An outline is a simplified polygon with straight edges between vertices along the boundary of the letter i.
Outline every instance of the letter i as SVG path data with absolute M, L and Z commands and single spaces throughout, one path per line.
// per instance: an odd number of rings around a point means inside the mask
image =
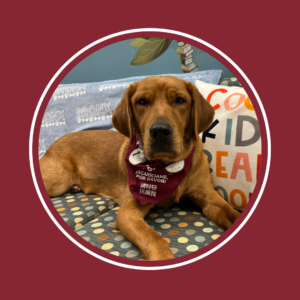
M 232 119 L 227 119 L 226 134 L 225 141 L 225 145 L 230 145 L 231 139 L 232 123 Z

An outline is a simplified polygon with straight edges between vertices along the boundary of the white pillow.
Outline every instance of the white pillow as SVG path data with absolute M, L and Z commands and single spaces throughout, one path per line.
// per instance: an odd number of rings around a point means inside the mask
M 256 184 L 257 178 L 259 172 L 261 157 L 261 143 L 259 126 L 256 114 L 249 98 L 243 88 L 239 87 L 229 87 L 205 83 L 196 79 L 195 84 L 199 91 L 204 97 L 215 108 L 215 117 L 213 122 L 207 130 L 200 134 L 203 142 L 204 151 L 208 157 L 210 164 L 212 179 L 216 189 L 224 199 L 230 203 L 236 209 L 243 210 L 248 202 Z

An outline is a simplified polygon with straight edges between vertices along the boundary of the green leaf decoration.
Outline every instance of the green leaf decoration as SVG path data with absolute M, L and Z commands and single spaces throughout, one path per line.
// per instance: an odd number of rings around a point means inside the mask
M 143 38 L 136 38 L 130 42 L 130 46 L 135 47 L 140 47 L 144 45 L 144 43 L 150 42 L 147 39 Z
M 141 47 L 136 54 L 134 59 L 132 60 L 131 65 L 142 65 L 148 63 L 152 61 L 161 55 L 167 50 L 169 46 L 172 41 L 171 39 L 157 38 L 149 38 L 147 43 L 144 43 Z

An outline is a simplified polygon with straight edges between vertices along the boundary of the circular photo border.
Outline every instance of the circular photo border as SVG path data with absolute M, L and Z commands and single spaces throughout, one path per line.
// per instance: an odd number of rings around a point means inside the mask
M 181 32 L 173 30 L 156 28 L 141 28 L 128 30 L 118 32 L 99 39 L 85 47 L 72 56 L 56 73 L 51 79 L 44 90 L 40 98 L 34 113 L 30 130 L 29 147 L 29 153 L 30 167 L 33 180 L 37 193 L 42 204 L 47 213 L 54 223 L 67 238 L 80 248 L 89 254 L 105 262 L 118 266 L 131 269 L 142 270 L 159 270 L 175 268 L 189 264 L 204 258 L 219 249 L 234 237 L 242 228 L 250 218 L 260 201 L 267 182 L 270 167 L 271 157 L 271 143 L 270 132 L 267 117 L 263 106 L 258 94 L 249 79 L 239 67 L 226 55 L 218 49 L 210 44 L 194 36 Z M 175 259 L 164 261 L 136 261 L 115 256 L 112 261 L 112 255 L 104 251 L 93 246 L 78 236 L 63 220 L 59 220 L 59 215 L 55 209 L 49 205 L 51 202 L 43 183 L 39 167 L 38 152 L 38 141 L 41 122 L 48 103 L 53 93 L 62 80 L 69 72 L 74 67 L 85 58 L 96 51 L 109 45 L 127 39 L 136 38 L 142 35 L 147 36 L 166 37 L 174 39 L 179 39 L 200 48 L 217 59 L 235 75 L 245 89 L 253 104 L 258 118 L 261 134 L 261 139 L 263 152 L 259 176 L 254 190 L 252 196 L 243 212 L 237 221 L 224 233 L 215 241 L 203 248 L 194 252 Z

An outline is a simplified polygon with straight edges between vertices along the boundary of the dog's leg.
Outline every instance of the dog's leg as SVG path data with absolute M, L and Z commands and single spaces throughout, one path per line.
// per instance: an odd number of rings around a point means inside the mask
M 240 213 L 234 209 L 213 189 L 212 190 L 202 191 L 197 194 L 193 192 L 193 196 L 191 197 L 192 201 L 198 205 L 202 210 L 204 216 L 205 216 L 219 227 L 225 230 L 229 228 L 235 221 L 239 217 Z
M 162 238 L 159 234 L 146 223 L 144 219 L 147 214 L 153 206 L 153 204 L 147 204 L 142 207 L 135 198 L 131 196 L 122 203 L 117 215 L 116 223 L 115 227 L 130 241 L 134 244 L 144 253 L 146 260 L 165 260 L 169 259 L 174 258 L 173 254 L 169 246 L 167 241 Z
M 54 197 L 59 196 L 69 191 L 73 191 L 74 186 L 76 190 L 78 186 L 73 183 L 74 179 L 74 175 L 72 173 L 68 168 L 63 165 L 61 161 L 53 159 L 45 154 L 40 161 L 40 166 L 42 178 L 48 194 L 50 197 Z

